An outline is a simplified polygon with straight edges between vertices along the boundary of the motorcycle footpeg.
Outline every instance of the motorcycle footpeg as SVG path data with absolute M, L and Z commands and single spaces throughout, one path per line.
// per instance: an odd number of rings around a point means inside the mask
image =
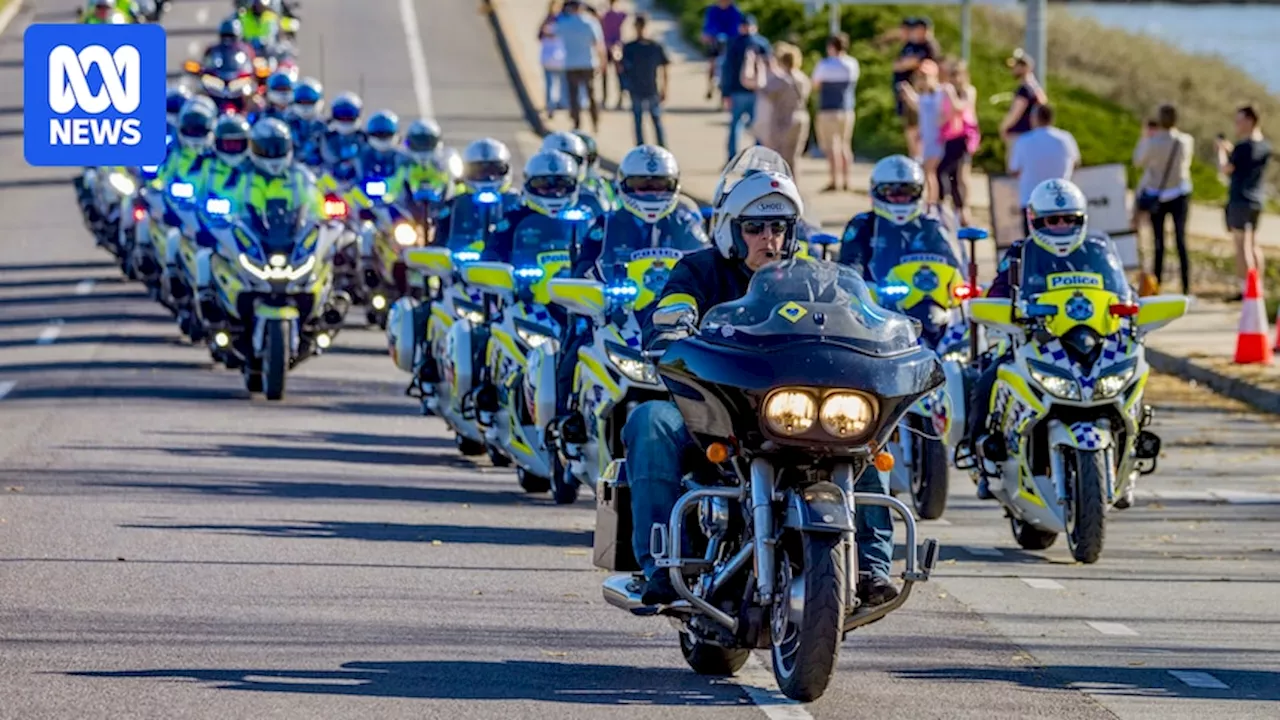
M 938 538 L 927 538 L 922 542 L 921 569 L 920 571 L 923 576 L 923 580 L 927 580 L 931 575 L 936 565 L 940 552 L 940 544 Z

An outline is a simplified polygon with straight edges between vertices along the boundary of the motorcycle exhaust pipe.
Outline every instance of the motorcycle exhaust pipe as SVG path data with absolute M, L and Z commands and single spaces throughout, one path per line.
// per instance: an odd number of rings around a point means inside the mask
M 635 614 L 651 614 L 656 608 L 646 605 L 642 602 L 640 589 L 632 574 L 616 574 L 608 577 L 602 584 L 603 599 L 610 605 Z M 650 613 L 642 612 L 646 610 Z

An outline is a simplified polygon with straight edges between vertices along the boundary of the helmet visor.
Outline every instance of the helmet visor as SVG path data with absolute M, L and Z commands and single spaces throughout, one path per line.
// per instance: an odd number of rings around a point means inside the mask
M 659 176 L 627 176 L 621 183 L 622 192 L 643 201 L 651 200 L 655 201 L 668 199 L 677 192 L 678 182 L 675 178 Z
M 767 230 L 776 235 L 784 236 L 788 235 L 792 226 L 794 225 L 794 221 L 780 218 L 771 219 L 761 218 L 757 219 L 748 218 L 740 220 L 740 227 L 743 234 L 755 236 L 764 234 Z
M 417 134 L 408 136 L 406 143 L 407 147 L 411 152 L 418 153 L 432 153 L 439 145 L 440 138 L 432 135 L 424 134 Z
M 1031 222 L 1033 230 L 1046 237 L 1070 238 L 1078 234 L 1086 222 L 1083 213 L 1075 212 L 1072 213 L 1057 213 L 1034 217 Z
M 245 136 L 235 136 L 219 137 L 215 139 L 215 147 L 217 152 L 229 155 L 239 155 L 245 153 L 248 148 L 248 140 Z
M 464 179 L 471 182 L 492 182 L 504 179 L 509 173 L 509 167 L 507 163 L 500 161 L 484 161 L 467 164 Z
M 278 160 L 288 158 L 292 150 L 291 137 L 273 135 L 263 138 L 254 139 L 252 149 L 255 156 L 267 160 Z
M 877 199 L 890 204 L 903 205 L 919 201 L 923 194 L 923 187 L 917 184 L 909 183 L 884 183 L 873 188 L 873 195 Z
M 360 113 L 359 109 L 353 105 L 343 103 L 332 108 L 332 119 L 340 123 L 354 123 L 358 121 Z
M 577 184 L 573 178 L 559 175 L 531 176 L 526 182 L 526 189 L 533 195 L 546 198 L 564 198 L 569 196 L 577 189 Z
M 182 137 L 193 140 L 205 138 L 211 131 L 211 124 L 210 120 L 207 116 L 197 113 L 188 113 L 179 117 L 179 133 Z

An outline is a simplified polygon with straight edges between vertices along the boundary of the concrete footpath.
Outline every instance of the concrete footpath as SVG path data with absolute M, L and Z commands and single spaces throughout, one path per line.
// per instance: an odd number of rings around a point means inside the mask
M 701 53 L 684 40 L 672 16 L 653 7 L 651 0 L 621 0 L 619 8 L 631 14 L 637 7 L 651 15 L 650 36 L 663 43 L 671 60 L 669 92 L 663 118 L 668 146 L 680 162 L 683 189 L 692 197 L 705 202 L 711 197 L 727 156 L 727 112 L 705 97 L 706 62 Z M 1200 300 L 1193 305 L 1191 314 L 1147 338 L 1148 359 L 1156 370 L 1190 379 L 1268 412 L 1280 414 L 1280 366 L 1236 366 L 1232 364 L 1240 306 Z M 545 12 L 545 3 L 526 0 L 487 0 L 503 48 L 510 60 L 530 122 L 539 133 L 572 128 L 566 110 L 547 120 L 544 110 L 545 91 L 537 34 Z M 871 209 L 867 191 L 872 163 L 856 162 L 851 177 L 852 193 L 820 193 L 828 181 L 825 160 L 804 156 L 794 170 L 806 204 L 807 218 L 836 234 L 853 215 Z M 631 111 L 603 111 L 600 126 L 594 134 L 607 168 L 636 145 Z M 1220 243 L 1231 242 L 1221 224 L 1221 209 L 1198 205 L 1191 213 L 1191 231 L 1199 240 Z M 976 173 L 971 183 L 974 221 L 986 226 L 989 215 L 986 176 Z M 1268 252 L 1280 260 L 1280 217 L 1268 216 L 1263 224 Z M 991 278 L 995 262 L 994 244 L 985 244 L 977 253 L 984 280 Z M 610 109 L 616 104 L 616 87 L 611 79 Z M 633 37 L 629 23 L 623 38 Z M 646 118 L 646 138 L 653 140 Z M 584 129 L 591 130 L 585 111 Z

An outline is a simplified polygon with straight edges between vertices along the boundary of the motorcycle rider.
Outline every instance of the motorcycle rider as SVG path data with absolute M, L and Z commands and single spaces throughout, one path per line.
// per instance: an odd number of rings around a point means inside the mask
M 325 129 L 324 123 L 318 118 L 324 104 L 323 85 L 313 77 L 304 77 L 295 84 L 293 100 L 284 118 L 292 131 L 295 150 L 295 157 L 309 166 L 320 165 L 320 145 Z
M 173 142 L 177 137 L 178 118 L 185 103 L 192 98 L 192 92 L 185 84 L 173 84 L 166 93 L 166 105 L 167 145 Z
M 797 251 L 796 225 L 803 212 L 803 202 L 793 179 L 787 173 L 756 170 L 745 175 L 718 200 L 712 224 L 713 247 L 685 255 L 674 268 L 655 306 L 659 309 L 683 306 L 700 315 L 718 304 L 743 297 L 753 274 L 768 263 L 792 257 Z M 639 406 L 630 416 L 623 430 L 633 521 L 633 548 L 646 579 L 641 598 L 646 605 L 668 604 L 678 598 L 667 573 L 657 571 L 650 549 L 650 529 L 654 523 L 666 524 L 681 493 L 680 478 L 685 474 L 687 451 L 695 446 L 679 411 L 672 401 L 650 401 Z M 893 547 L 891 519 L 887 508 L 857 507 L 858 596 L 866 605 L 881 605 L 899 594 L 889 579 Z M 683 337 L 673 328 L 653 325 L 651 314 L 644 324 L 646 347 Z M 856 491 L 885 493 L 889 490 L 878 472 L 870 467 L 856 482 Z
M 189 179 L 198 177 L 211 156 L 209 151 L 212 144 L 213 130 L 217 116 L 216 107 L 210 99 L 204 96 L 196 96 L 187 101 L 179 114 L 177 132 L 177 145 L 172 148 L 159 168 L 151 187 L 157 190 L 166 190 L 176 179 L 183 178 Z M 175 225 L 179 222 L 176 217 L 166 217 L 166 224 Z
M 269 201 L 282 198 L 289 200 L 292 207 L 301 209 L 312 218 L 326 219 L 323 209 L 323 195 L 317 187 L 314 175 L 302 165 L 294 162 L 292 135 L 287 125 L 282 120 L 267 118 L 253 124 L 250 135 L 248 175 L 246 183 L 248 201 L 244 207 L 249 217 L 262 216 Z
M 294 102 L 295 90 L 295 83 L 290 74 L 283 71 L 276 71 L 269 76 L 266 82 L 266 102 L 262 109 L 251 114 L 249 120 L 251 124 L 261 119 L 268 118 L 275 118 L 288 122 L 288 113 Z
M 227 227 L 230 218 L 241 216 L 247 189 L 247 162 L 249 151 L 250 123 L 242 116 L 234 113 L 219 116 L 213 131 L 213 160 L 207 163 L 196 188 L 197 206 L 201 221 L 201 226 L 194 239 L 197 246 L 196 259 L 195 296 L 201 305 L 201 315 L 206 321 L 211 318 L 213 303 L 210 258 L 217 248 L 218 240 L 212 231 Z
M 86 24 L 111 24 L 116 13 L 122 13 L 132 22 L 136 22 L 137 16 L 131 2 L 125 2 L 126 8 L 119 8 L 116 0 L 90 0 L 89 4 L 81 13 L 81 23 Z
M 573 130 L 573 134 L 577 135 L 585 144 L 587 151 L 585 162 L 586 175 L 585 188 L 598 196 L 607 211 L 618 210 L 618 199 L 613 185 L 601 174 L 597 142 L 590 134 L 582 130 Z
M 477 196 L 481 193 L 488 192 L 499 195 L 497 217 L 493 219 L 494 223 L 510 210 L 521 205 L 520 194 L 511 192 L 511 155 L 509 149 L 502 143 L 490 137 L 472 142 L 465 148 L 462 156 L 463 175 L 466 191 L 457 197 L 447 206 L 440 210 L 436 222 L 436 242 L 441 245 L 449 242 L 457 218 L 479 213 L 482 208 Z
M 588 171 L 588 147 L 581 137 L 570 131 L 559 131 L 546 135 L 539 151 L 559 151 L 571 156 L 575 161 L 579 170 L 579 191 L 580 203 L 591 213 L 592 217 L 602 217 L 611 206 L 607 203 L 606 198 L 601 196 L 598 189 L 589 189 L 590 179 Z
M 280 19 L 277 13 L 270 9 L 267 0 L 253 0 L 248 8 L 242 8 L 239 12 L 239 18 L 242 25 L 244 40 L 253 45 L 260 53 L 264 53 L 278 43 L 280 28 Z
M 564 218 L 565 211 L 573 209 L 578 204 L 579 180 L 579 169 L 575 160 L 566 154 L 556 151 L 541 151 L 530 158 L 524 169 L 524 183 L 520 198 L 521 204 L 507 212 L 497 223 L 493 234 L 485 246 L 481 260 L 510 263 L 516 235 L 542 234 L 555 226 L 536 218 L 548 218 L 569 223 L 577 220 Z
M 252 45 L 243 41 L 243 27 L 240 20 L 234 16 L 220 23 L 218 32 L 219 36 L 218 42 L 210 45 L 206 48 L 202 65 L 209 66 L 209 57 L 212 53 L 220 48 L 224 48 L 243 53 L 251 60 L 257 55 Z
M 877 162 L 872 171 L 870 179 L 870 192 L 873 208 L 872 212 L 859 213 L 850 220 L 843 233 L 837 262 L 850 266 L 866 280 L 875 281 L 870 275 L 870 264 L 876 248 L 887 242 L 886 234 L 877 231 L 879 223 L 887 223 L 893 228 L 903 229 L 910 225 L 913 236 L 930 225 L 938 226 L 938 221 L 925 215 L 923 197 L 925 182 L 924 171 L 918 163 L 904 155 L 892 155 Z M 910 239 L 905 231 L 896 234 L 904 240 Z
M 354 165 L 365 144 L 365 138 L 360 126 L 360 120 L 363 113 L 363 104 L 359 96 L 351 92 L 345 92 L 338 95 L 331 104 L 328 123 L 321 141 L 320 149 L 323 162 L 331 171 L 335 171 L 338 165 L 348 163 Z
M 1026 211 L 1029 236 L 1016 242 L 1007 249 L 998 266 L 996 276 L 984 297 L 993 298 L 1012 298 L 1021 278 L 1011 277 L 1010 269 L 1015 260 L 1020 262 L 1027 247 L 1032 243 L 1041 251 L 1063 258 L 1081 246 L 1090 235 L 1087 228 L 1088 201 L 1082 191 L 1069 180 L 1051 179 L 1038 184 L 1031 194 Z M 1001 462 L 1007 459 L 1008 448 L 1001 433 L 988 433 L 986 427 L 990 409 L 990 397 L 1000 367 L 1013 359 L 1011 347 L 1005 353 L 991 361 L 981 374 L 971 393 L 966 438 L 970 452 L 980 455 L 984 462 Z M 977 492 L 979 499 L 993 499 L 987 479 L 983 476 L 979 481 Z M 1094 237 L 1100 236 L 1110 242 L 1105 234 L 1095 232 Z

